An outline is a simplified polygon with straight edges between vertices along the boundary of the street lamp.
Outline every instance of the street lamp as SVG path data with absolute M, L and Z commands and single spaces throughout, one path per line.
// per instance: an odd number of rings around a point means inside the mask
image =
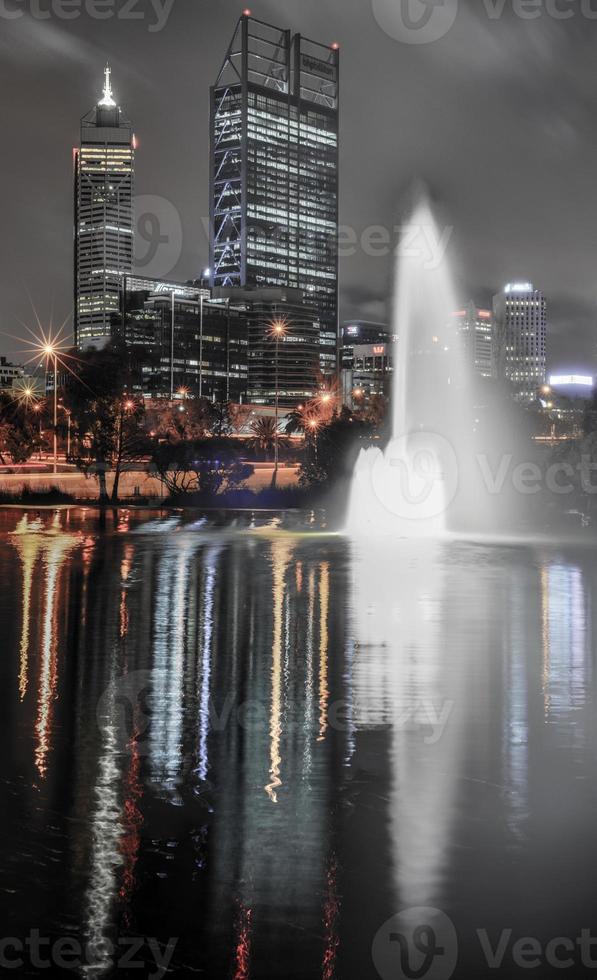
M 322 409 L 325 409 L 329 407 L 333 408 L 335 400 L 335 392 L 324 388 L 316 395 L 316 399 L 319 403 Z
M 58 350 L 56 346 L 50 340 L 42 346 L 42 352 L 46 359 L 46 391 L 47 385 L 48 364 L 52 360 L 53 368 L 53 463 L 53 473 L 57 474 L 57 419 L 58 407 L 57 394 L 58 382 L 57 378 Z
M 272 489 L 276 487 L 279 461 L 279 433 L 278 429 L 279 419 L 279 346 L 280 340 L 286 336 L 288 330 L 288 326 L 286 321 L 282 319 L 274 320 L 270 325 L 270 336 L 275 342 L 275 422 L 274 445 L 274 469 L 271 484 Z
M 307 424 L 309 429 L 313 435 L 313 442 L 315 454 L 315 459 L 316 465 L 318 462 L 318 451 L 317 432 L 320 426 L 319 420 L 315 418 L 311 418 Z
M 42 416 L 41 414 L 42 410 L 42 406 L 39 402 L 33 406 L 33 411 L 39 413 L 39 434 L 40 438 L 39 451 L 39 458 L 41 463 L 42 457 L 42 440 L 43 436 L 42 425 Z
M 67 444 L 66 453 L 67 457 L 70 456 L 71 442 L 71 410 L 67 408 L 62 404 L 58 406 L 64 411 L 67 418 Z

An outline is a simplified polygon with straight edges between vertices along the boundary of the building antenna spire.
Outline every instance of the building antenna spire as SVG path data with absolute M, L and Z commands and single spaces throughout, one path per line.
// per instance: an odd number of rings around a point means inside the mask
M 105 107 L 116 107 L 116 102 L 114 101 L 110 78 L 111 74 L 111 68 L 107 62 L 104 73 L 105 75 L 105 80 L 102 99 L 98 104 Z

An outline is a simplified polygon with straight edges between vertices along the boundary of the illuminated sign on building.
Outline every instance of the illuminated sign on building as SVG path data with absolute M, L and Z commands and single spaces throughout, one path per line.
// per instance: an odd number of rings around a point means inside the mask
M 373 351 L 374 355 L 384 355 L 386 350 L 385 345 L 374 345 L 373 347 Z
M 331 78 L 335 78 L 335 69 L 334 65 L 325 62 L 313 56 L 302 54 L 301 59 L 301 68 L 305 71 Z
M 575 375 L 551 375 L 549 378 L 549 384 L 554 387 L 563 386 L 574 386 L 593 387 L 593 376 Z
M 517 283 L 510 283 L 506 284 L 505 289 L 505 294 L 516 293 L 528 293 L 533 292 L 533 284 L 529 282 L 521 282 Z

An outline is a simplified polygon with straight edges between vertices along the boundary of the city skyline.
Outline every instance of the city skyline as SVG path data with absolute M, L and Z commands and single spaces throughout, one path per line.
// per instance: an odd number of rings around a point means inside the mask
M 403 45 L 382 30 L 370 9 L 329 5 L 327 12 L 308 2 L 298 13 L 286 4 L 259 3 L 254 15 L 342 45 L 344 110 L 341 120 L 340 222 L 361 239 L 364 230 L 380 224 L 390 232 L 400 220 L 394 217 L 413 177 L 422 173 L 445 211 L 451 257 L 455 258 L 462 297 L 487 306 L 494 291 L 511 278 L 532 278 L 548 296 L 550 312 L 548 362 L 579 367 L 595 365 L 593 270 L 595 256 L 589 208 L 582 207 L 589 188 L 586 160 L 590 158 L 593 138 L 584 121 L 591 97 L 575 88 L 576 113 L 564 115 L 547 95 L 558 85 L 563 97 L 571 84 L 564 69 L 573 51 L 582 77 L 591 70 L 581 21 L 515 21 L 507 14 L 493 22 L 461 5 L 459 20 L 447 35 L 432 45 Z M 140 146 L 137 161 L 137 197 L 145 209 L 153 202 L 158 221 L 179 244 L 165 250 L 163 269 L 151 269 L 152 227 L 146 222 L 141 229 L 140 273 L 191 279 L 208 260 L 208 88 L 216 74 L 241 6 L 227 2 L 191 12 L 176 4 L 161 31 L 150 31 L 150 21 L 38 20 L 29 15 L 4 23 L 7 40 L 14 34 L 21 58 L 33 57 L 34 46 L 41 52 L 34 84 L 20 87 L 18 113 L 5 109 L 21 151 L 19 166 L 29 180 L 46 178 L 47 217 L 39 224 L 34 201 L 18 185 L 5 200 L 4 213 L 16 247 L 6 262 L 7 283 L 2 313 L 2 332 L 14 334 L 16 319 L 32 322 L 29 292 L 42 320 L 48 320 L 53 307 L 62 320 L 72 307 L 70 273 L 72 192 L 65 153 L 77 141 L 77 121 L 97 96 L 98 76 L 109 56 L 118 99 L 133 119 Z M 340 318 L 387 319 L 392 267 L 389 246 L 370 256 L 359 246 L 340 260 Z M 477 39 L 469 68 L 479 90 L 468 110 L 447 105 L 434 97 L 432 81 L 446 60 Z M 507 87 L 492 104 L 490 87 L 506 79 L 509 58 L 523 54 L 516 78 L 528 99 L 533 139 L 524 141 L 524 154 L 506 153 L 503 134 L 518 135 L 514 94 Z M 481 96 L 486 99 L 483 126 L 490 124 L 492 139 L 475 139 Z M 34 133 L 38 149 L 33 151 L 31 127 L 22 126 L 34 101 L 41 106 Z M 9 42 L 0 55 L 5 82 L 14 68 Z M 203 56 L 199 60 L 179 58 L 195 37 Z M 447 81 L 451 91 L 466 82 L 458 72 Z M 375 86 L 376 73 L 363 67 L 374 59 L 383 87 Z M 211 31 L 209 46 L 202 41 L 209 14 Z M 408 70 L 413 85 L 395 88 Z M 14 354 L 14 343 L 3 339 L 3 352 Z M 514 55 L 501 43 L 514 37 Z M 24 273 L 18 256 L 31 254 Z M 493 153 L 490 169 L 485 163 L 490 147 Z M 152 58 L 159 42 L 160 64 Z M 484 248 L 474 247 L 480 234 Z

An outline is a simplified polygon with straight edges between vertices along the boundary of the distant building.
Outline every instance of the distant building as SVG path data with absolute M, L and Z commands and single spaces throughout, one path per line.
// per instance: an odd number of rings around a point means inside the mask
M 353 384 L 355 389 L 361 389 L 367 396 L 376 395 L 389 396 L 390 392 L 391 374 L 393 370 L 393 345 L 388 343 L 379 343 L 376 344 L 355 345 L 354 352 L 353 375 Z
M 341 329 L 341 344 L 340 359 L 342 369 L 353 369 L 354 345 L 361 345 L 386 343 L 391 339 L 389 326 L 381 323 L 359 320 L 350 320 L 343 323 Z
M 456 320 L 459 334 L 462 340 L 467 360 L 475 372 L 484 377 L 492 377 L 494 372 L 493 353 L 493 315 L 491 310 L 480 308 L 471 301 L 463 308 L 454 312 L 453 316 Z
M 543 294 L 529 282 L 514 282 L 506 285 L 493 299 L 494 328 L 494 343 L 493 356 L 496 376 L 508 380 L 513 386 L 516 398 L 522 401 L 532 401 L 537 398 L 540 387 L 545 384 L 546 368 L 546 304 Z
M 25 378 L 25 370 L 24 366 L 9 362 L 5 356 L 0 356 L 0 389 L 5 390 L 13 388 L 15 381 Z
M 247 401 L 257 405 L 274 405 L 277 391 L 280 406 L 293 407 L 313 397 L 319 388 L 321 371 L 319 358 L 320 342 L 320 323 L 315 317 L 311 305 L 305 302 L 302 290 L 275 288 L 249 290 L 220 288 L 214 290 L 214 300 L 224 301 L 244 316 L 246 324 L 248 370 L 247 385 Z M 272 329 L 275 324 L 282 325 L 282 332 L 277 343 Z
M 302 290 L 312 323 L 320 324 L 319 366 L 325 375 L 337 372 L 338 342 L 337 304 L 338 282 L 337 256 L 339 57 L 338 44 L 324 45 L 252 18 L 247 10 L 240 18 L 211 93 L 211 115 L 210 260 L 212 288 L 276 288 Z
M 135 386 L 140 393 L 153 398 L 180 397 L 182 392 L 218 401 L 245 402 L 247 390 L 247 325 L 245 312 L 226 303 L 210 301 L 208 290 L 197 286 L 132 277 L 127 282 L 124 313 L 120 318 L 120 324 L 115 330 L 115 337 L 122 337 L 133 355 L 137 378 Z
M 367 402 L 374 396 L 389 397 L 391 392 L 391 380 L 393 369 L 393 344 L 389 342 L 373 344 L 360 344 L 353 346 L 352 367 L 342 369 L 342 387 L 343 403 L 351 408 Z
M 80 350 L 90 346 L 102 346 L 110 339 L 112 318 L 119 310 L 124 275 L 132 271 L 134 246 L 133 208 L 134 140 L 131 125 L 113 98 L 110 79 L 110 67 L 105 70 L 105 84 L 102 98 L 91 112 L 82 118 L 80 147 L 74 150 L 75 213 L 74 218 L 74 325 L 76 343 Z

